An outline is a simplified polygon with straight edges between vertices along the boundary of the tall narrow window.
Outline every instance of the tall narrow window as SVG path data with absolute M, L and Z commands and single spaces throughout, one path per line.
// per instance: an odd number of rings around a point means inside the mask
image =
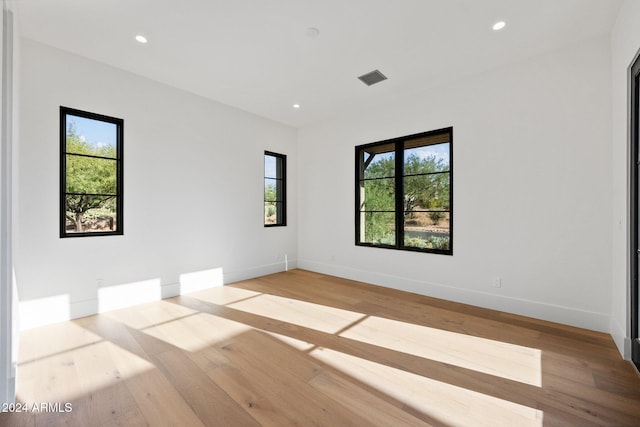
M 286 226 L 286 156 L 281 154 L 265 151 L 264 158 L 264 226 Z
M 60 195 L 60 237 L 69 237 L 107 235 L 123 235 L 122 179 L 122 169 L 123 120 L 106 116 L 64 107 L 60 107 L 61 184 Z
M 383 141 L 356 147 L 356 245 L 397 249 L 452 254 L 452 127 L 440 130 Z
M 640 368 L 640 281 L 639 277 L 640 271 L 640 55 L 634 61 L 630 69 L 629 108 L 630 164 L 629 166 L 630 178 L 629 192 L 631 225 L 630 232 L 630 248 L 629 252 L 630 256 L 629 264 L 630 272 L 630 305 L 631 359 L 639 370 Z

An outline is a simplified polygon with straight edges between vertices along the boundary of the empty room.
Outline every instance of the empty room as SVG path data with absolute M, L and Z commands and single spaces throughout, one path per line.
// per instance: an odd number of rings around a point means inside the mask
M 640 426 L 640 354 L 638 273 L 640 269 L 640 2 L 636 0 L 209 0 L 82 0 L 1 0 L 0 215 L 0 426 L 418 426 L 467 427 Z

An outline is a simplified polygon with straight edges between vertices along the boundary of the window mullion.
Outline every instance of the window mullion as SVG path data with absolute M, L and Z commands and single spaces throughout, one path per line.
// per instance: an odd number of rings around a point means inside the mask
M 404 192 L 403 177 L 404 164 L 403 147 L 403 141 L 397 141 L 395 147 L 395 186 L 396 192 L 395 196 L 396 226 L 396 247 L 398 248 L 402 247 L 404 240 L 404 215 L 403 208 L 404 210 L 403 196 Z

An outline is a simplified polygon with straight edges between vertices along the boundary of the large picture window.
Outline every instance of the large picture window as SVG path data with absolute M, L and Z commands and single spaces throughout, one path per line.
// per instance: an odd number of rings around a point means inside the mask
M 122 200 L 122 166 L 123 120 L 106 116 L 64 107 L 60 107 L 61 186 L 60 193 L 60 237 L 71 237 L 105 235 L 123 235 Z
M 265 151 L 264 156 L 264 226 L 286 226 L 286 156 L 281 154 Z
M 355 225 L 357 245 L 447 254 L 452 255 L 452 227 L 453 223 L 452 208 L 452 127 L 434 131 L 368 144 L 356 147 L 356 216 Z

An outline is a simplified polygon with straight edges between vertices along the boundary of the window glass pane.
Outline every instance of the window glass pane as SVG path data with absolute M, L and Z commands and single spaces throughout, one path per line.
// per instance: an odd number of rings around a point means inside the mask
M 363 171 L 363 179 L 376 178 L 393 177 L 395 173 L 395 153 L 393 144 L 388 144 L 383 146 L 364 149 L 361 152 L 361 171 Z
M 395 180 L 394 178 L 387 178 L 383 179 L 370 180 L 361 182 L 361 210 L 374 211 L 378 210 L 391 211 L 395 211 L 395 190 L 394 186 Z
M 281 202 L 265 202 L 264 215 L 264 225 L 272 225 L 281 224 L 283 221 L 283 214 L 284 204 Z
M 66 193 L 107 194 L 111 195 L 116 194 L 117 188 L 116 160 L 104 159 L 66 154 Z
M 404 246 L 428 249 L 448 250 L 450 246 L 450 212 L 445 212 L 436 211 L 432 212 L 417 212 L 405 214 L 404 223 Z
M 282 200 L 278 198 L 278 193 L 279 181 L 275 179 L 269 178 L 264 178 L 264 201 L 273 201 Z
M 450 195 L 450 173 L 442 173 L 441 174 L 410 176 L 404 178 L 404 211 L 439 210 L 450 210 L 450 203 L 449 199 Z
M 450 143 L 437 144 L 412 148 L 405 148 L 404 153 L 404 175 L 438 172 L 443 171 L 449 171 L 450 167 Z
M 376 244 L 395 245 L 395 213 L 391 212 L 390 213 L 370 212 L 361 213 L 361 231 L 361 242 L 366 243 Z
M 117 124 L 86 118 L 76 116 L 68 114 L 66 117 L 66 152 L 71 153 L 94 155 L 104 157 L 117 158 Z
M 282 178 L 282 159 L 278 157 L 270 155 L 265 155 L 265 177 L 274 178 Z
M 66 195 L 66 202 L 65 211 L 66 221 L 65 225 L 67 233 L 90 232 L 106 232 L 117 231 L 117 198 L 105 196 L 73 195 Z

